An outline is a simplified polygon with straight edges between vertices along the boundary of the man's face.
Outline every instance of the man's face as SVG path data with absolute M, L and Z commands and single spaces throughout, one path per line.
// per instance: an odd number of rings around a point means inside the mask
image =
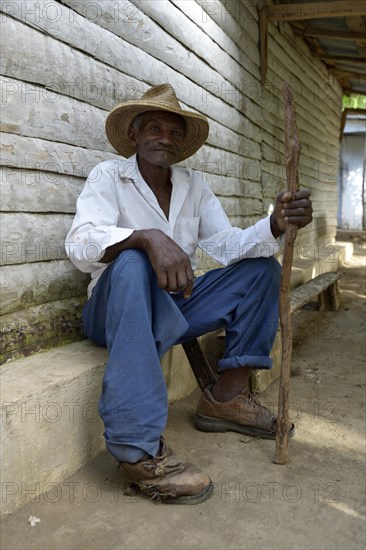
M 175 163 L 184 141 L 186 129 L 184 119 L 180 116 L 176 114 L 162 111 L 150 111 L 143 114 L 143 123 L 137 131 L 132 125 L 129 129 L 129 137 L 136 145 L 138 157 L 156 166 L 168 167 Z

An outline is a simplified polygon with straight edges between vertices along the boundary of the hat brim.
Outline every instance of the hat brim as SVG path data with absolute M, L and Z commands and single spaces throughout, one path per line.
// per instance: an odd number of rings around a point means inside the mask
M 177 162 L 182 161 L 191 156 L 202 146 L 208 137 L 209 127 L 207 119 L 202 115 L 189 111 L 172 107 L 164 108 L 155 105 L 151 102 L 141 100 L 136 103 L 132 101 L 117 105 L 109 114 L 106 120 L 106 132 L 108 139 L 115 149 L 123 156 L 127 158 L 136 152 L 136 145 L 128 138 L 128 130 L 135 117 L 145 112 L 152 111 L 168 111 L 182 116 L 186 123 L 186 135 L 180 152 L 177 157 Z

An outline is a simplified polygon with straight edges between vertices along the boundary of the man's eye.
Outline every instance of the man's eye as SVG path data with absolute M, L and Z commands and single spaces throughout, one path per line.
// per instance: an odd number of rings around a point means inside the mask
M 174 135 L 181 137 L 183 137 L 183 132 L 179 130 L 176 130 L 172 133 L 174 133 Z

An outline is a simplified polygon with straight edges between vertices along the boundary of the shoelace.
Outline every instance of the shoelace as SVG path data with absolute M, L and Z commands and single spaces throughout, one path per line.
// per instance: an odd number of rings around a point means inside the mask
M 157 486 L 153 485 L 146 485 L 133 481 L 129 481 L 124 491 L 124 495 L 129 496 L 135 496 L 137 493 L 139 488 L 149 496 L 153 500 L 160 502 L 166 497 L 176 497 L 176 493 L 175 490 L 167 491 L 163 491 L 159 490 Z
M 256 406 L 262 406 L 258 399 L 257 399 L 256 395 L 248 392 L 248 394 L 243 394 L 242 392 L 242 397 L 249 403 L 247 404 L 253 408 Z
M 143 464 L 144 469 L 148 471 L 154 471 L 155 476 L 161 476 L 165 475 L 167 469 L 170 467 L 178 466 L 181 462 L 175 457 L 166 453 L 160 457 L 156 458 L 154 461 L 150 461 Z

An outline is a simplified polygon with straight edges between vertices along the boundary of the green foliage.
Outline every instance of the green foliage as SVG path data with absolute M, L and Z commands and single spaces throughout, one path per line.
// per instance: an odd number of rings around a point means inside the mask
M 342 104 L 342 111 L 346 108 L 365 109 L 366 109 L 366 96 L 364 95 L 359 95 L 353 94 L 349 96 L 344 95 L 343 97 Z

